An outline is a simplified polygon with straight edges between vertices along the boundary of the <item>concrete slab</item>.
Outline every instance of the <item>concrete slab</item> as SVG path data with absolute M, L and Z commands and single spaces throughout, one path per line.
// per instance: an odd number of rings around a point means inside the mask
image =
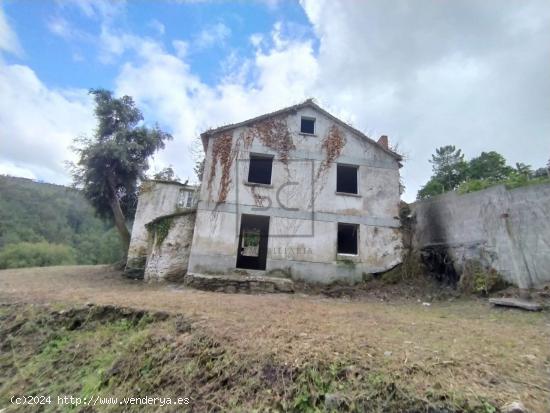
M 490 298 L 489 301 L 492 304 L 498 306 L 503 306 L 519 308 L 524 310 L 531 311 L 542 311 L 542 306 L 535 302 L 529 301 L 524 299 L 514 298 L 508 298 L 502 297 L 504 298 Z

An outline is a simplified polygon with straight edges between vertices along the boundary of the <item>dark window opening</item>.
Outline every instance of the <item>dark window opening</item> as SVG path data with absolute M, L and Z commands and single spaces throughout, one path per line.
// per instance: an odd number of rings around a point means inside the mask
M 306 118 L 302 117 L 301 120 L 301 133 L 310 134 L 314 134 L 315 132 L 315 119 L 311 118 Z
M 358 236 L 359 226 L 356 224 L 352 224 L 338 223 L 337 246 L 337 250 L 338 254 L 350 254 L 357 255 L 358 249 Z
M 337 166 L 337 185 L 336 192 L 356 194 L 358 193 L 358 181 L 357 177 L 358 173 L 358 166 L 343 165 L 339 164 Z
M 256 155 L 250 154 L 250 161 L 248 177 L 248 182 L 252 183 L 267 184 L 271 184 L 272 166 L 273 157 L 265 155 Z

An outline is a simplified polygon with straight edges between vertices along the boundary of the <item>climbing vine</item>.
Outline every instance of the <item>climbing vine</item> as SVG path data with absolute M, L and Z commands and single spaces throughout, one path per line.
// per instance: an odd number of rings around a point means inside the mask
M 332 163 L 340 156 L 341 152 L 346 143 L 346 139 L 339 128 L 335 125 L 332 125 L 323 141 L 321 146 L 325 153 L 325 158 L 322 162 L 317 172 L 317 179 L 325 171 L 329 168 Z
M 154 187 L 154 183 L 147 181 L 146 181 L 142 183 L 139 189 L 139 193 L 142 194 L 147 193 L 152 191 Z
M 268 118 L 254 124 L 241 134 L 246 148 L 248 148 L 257 137 L 265 146 L 276 151 L 279 159 L 286 165 L 288 165 L 289 155 L 290 151 L 296 149 L 289 129 L 286 120 L 279 118 Z
M 168 234 L 172 226 L 174 219 L 173 215 L 168 217 L 163 217 L 156 220 L 146 225 L 149 232 L 156 236 L 156 245 L 161 246 Z
M 234 157 L 234 154 L 232 150 L 232 144 L 233 138 L 232 134 L 225 134 L 214 138 L 212 153 L 212 161 L 210 169 L 210 173 L 208 183 L 209 190 L 211 191 L 212 182 L 216 174 L 216 166 L 219 160 L 221 166 L 222 174 L 220 179 L 220 183 L 218 197 L 218 202 L 225 202 L 231 181 L 231 177 L 230 175 L 232 162 Z

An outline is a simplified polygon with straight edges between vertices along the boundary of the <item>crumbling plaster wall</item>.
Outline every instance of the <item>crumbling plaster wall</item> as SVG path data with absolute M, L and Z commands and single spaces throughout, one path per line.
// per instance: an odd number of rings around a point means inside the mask
M 145 181 L 141 187 L 135 217 L 132 228 L 131 237 L 126 268 L 126 274 L 139 277 L 143 276 L 147 257 L 149 250 L 149 233 L 146 228 L 146 224 L 160 216 L 171 214 L 177 211 L 177 205 L 180 195 L 180 190 L 184 187 L 180 184 L 175 182 Z
M 168 232 L 164 239 L 160 239 L 158 233 L 151 233 L 149 252 L 144 275 L 145 281 L 182 281 L 184 276 L 187 272 L 195 221 L 195 210 L 191 210 L 184 213 L 168 218 L 170 223 Z
M 270 222 L 266 274 L 278 274 L 308 281 L 327 282 L 343 279 L 354 281 L 361 279 L 363 273 L 382 272 L 400 263 L 402 249 L 398 217 L 399 191 L 399 163 L 377 146 L 363 139 L 312 109 L 306 108 L 278 119 L 286 124 L 291 140 L 290 144 L 282 145 L 288 150 L 264 142 L 247 127 L 240 127 L 210 139 L 207 149 L 204 178 L 201 190 L 189 267 L 189 272 L 204 273 L 230 273 L 235 271 L 236 257 L 241 213 L 271 216 Z M 337 222 L 360 224 L 359 256 L 343 259 L 336 254 Z M 247 182 L 250 153 L 274 155 L 271 185 L 250 186 Z M 358 196 L 336 194 L 336 163 L 345 163 L 359 166 Z M 342 143 L 331 162 L 327 163 L 328 152 L 323 145 L 332 128 L 336 128 Z M 301 115 L 316 118 L 316 133 L 313 137 L 299 133 Z M 223 151 L 214 142 L 222 136 L 226 146 Z M 288 182 L 297 183 L 284 186 Z
M 411 208 L 415 222 L 414 226 L 413 247 L 419 250 L 425 250 L 433 247 L 444 248 L 453 260 L 455 269 L 460 273 L 464 262 L 469 259 L 479 260 L 488 267 L 494 268 L 508 281 L 522 288 L 537 286 L 550 281 L 550 184 L 543 184 L 508 190 L 503 186 L 496 186 L 485 190 L 462 195 L 450 193 L 412 204 Z

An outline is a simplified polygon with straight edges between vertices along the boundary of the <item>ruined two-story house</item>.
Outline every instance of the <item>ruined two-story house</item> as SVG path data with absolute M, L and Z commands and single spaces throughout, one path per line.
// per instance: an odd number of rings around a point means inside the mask
M 161 279 L 203 274 L 272 277 L 326 283 L 338 280 L 354 282 L 369 274 L 388 270 L 401 261 L 402 244 L 399 230 L 398 207 L 400 199 L 399 172 L 401 157 L 389 148 L 386 135 L 375 141 L 328 113 L 310 99 L 300 104 L 242 122 L 207 131 L 201 135 L 205 153 L 204 173 L 201 185 L 196 189 L 167 182 L 147 182 L 140 196 L 129 253 L 128 270 L 145 271 L 145 279 Z M 182 198 L 191 200 L 183 206 Z

